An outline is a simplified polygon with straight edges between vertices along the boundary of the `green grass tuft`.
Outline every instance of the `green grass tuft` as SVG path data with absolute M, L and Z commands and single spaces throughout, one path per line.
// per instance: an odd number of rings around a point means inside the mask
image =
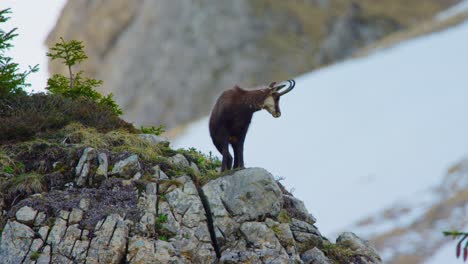
M 40 252 L 36 251 L 32 253 L 30 257 L 30 260 L 34 261 L 38 260 L 41 254 Z

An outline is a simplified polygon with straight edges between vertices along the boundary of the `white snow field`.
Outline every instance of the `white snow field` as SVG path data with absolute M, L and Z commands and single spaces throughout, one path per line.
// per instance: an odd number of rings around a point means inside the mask
M 317 225 L 325 235 L 332 235 L 367 215 L 410 197 L 414 197 L 439 183 L 450 165 L 468 155 L 468 21 L 448 30 L 408 41 L 364 58 L 351 60 L 298 77 L 296 88 L 281 99 L 282 116 L 276 120 L 264 110 L 255 114 L 245 142 L 245 159 L 247 167 L 264 167 L 275 175 L 287 178 L 283 182 L 288 189 L 294 189 L 294 195 L 303 200 L 309 210 L 318 220 Z M 220 156 L 212 144 L 209 136 L 207 118 L 194 123 L 172 143 L 176 147 L 195 147 L 205 152 L 211 151 Z

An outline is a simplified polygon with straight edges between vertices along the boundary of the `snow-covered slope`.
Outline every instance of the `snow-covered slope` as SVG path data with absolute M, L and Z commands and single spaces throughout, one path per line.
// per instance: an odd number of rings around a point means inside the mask
M 294 194 L 305 201 L 307 208 L 319 219 L 317 224 L 326 235 L 336 232 L 355 221 L 405 198 L 414 196 L 439 183 L 452 163 L 468 155 L 468 22 L 445 31 L 416 39 L 364 58 L 347 61 L 297 78 L 297 88 L 281 100 L 282 117 L 274 120 L 266 111 L 255 114 L 245 145 L 246 166 L 258 166 L 268 168 L 274 175 L 285 177 L 284 185 L 295 190 Z M 193 124 L 173 143 L 177 147 L 187 147 L 191 146 L 218 154 L 211 142 L 206 118 Z

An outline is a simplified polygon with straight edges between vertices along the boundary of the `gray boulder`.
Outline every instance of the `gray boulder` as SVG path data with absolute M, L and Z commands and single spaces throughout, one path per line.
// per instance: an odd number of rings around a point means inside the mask
M 336 243 L 338 245 L 349 248 L 352 250 L 362 254 L 361 259 L 362 263 L 382 263 L 382 260 L 375 249 L 369 244 L 369 242 L 360 238 L 352 232 L 344 232 L 337 238 Z
M 35 232 L 28 226 L 15 221 L 8 221 L 6 224 L 2 233 L 0 244 L 0 260 L 5 264 L 12 264 L 21 263 L 26 256 L 29 251 L 29 249 L 35 235 Z
M 28 206 L 24 206 L 17 211 L 15 215 L 16 216 L 16 220 L 24 224 L 28 225 L 32 225 L 35 219 L 37 214 L 37 210 L 35 210 L 32 208 Z
M 85 148 L 77 165 L 75 169 L 75 173 L 77 177 L 75 181 L 75 183 L 79 186 L 83 186 L 87 183 L 89 172 L 90 174 L 91 165 L 94 160 L 95 159 L 97 154 L 95 150 L 96 149 L 90 148 L 92 147 L 88 147 L 86 148 Z
M 301 260 L 302 260 L 304 264 L 332 264 L 333 262 L 325 256 L 323 252 L 317 248 L 315 247 L 301 254 Z
M 124 159 L 118 161 L 114 166 L 110 174 L 113 175 L 119 175 L 126 178 L 130 178 L 136 175 L 141 169 L 141 164 L 140 166 L 138 155 L 134 154 Z

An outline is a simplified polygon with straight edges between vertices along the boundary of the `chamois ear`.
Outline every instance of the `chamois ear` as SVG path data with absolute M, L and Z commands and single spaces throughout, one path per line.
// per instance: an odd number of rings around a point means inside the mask
M 276 84 L 276 82 L 271 82 L 269 86 L 269 88 L 273 88 Z

